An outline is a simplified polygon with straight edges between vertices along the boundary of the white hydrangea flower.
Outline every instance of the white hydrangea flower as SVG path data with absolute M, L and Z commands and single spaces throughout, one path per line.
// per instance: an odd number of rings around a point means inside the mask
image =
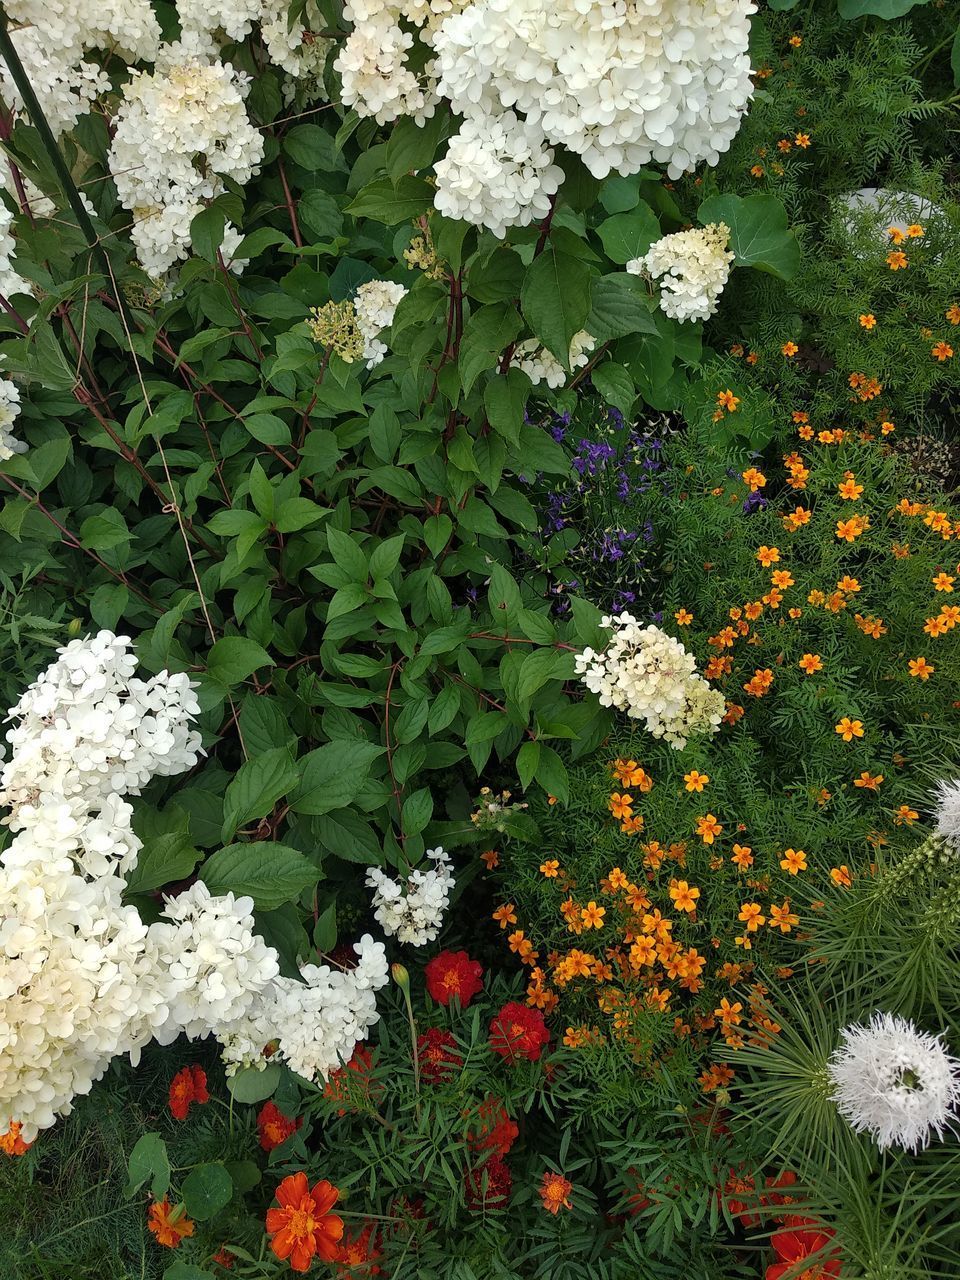
M 702 228 L 693 228 L 665 236 L 654 243 L 643 257 L 629 261 L 625 271 L 637 275 L 646 275 L 661 281 L 660 306 L 666 315 L 681 322 L 707 319 L 715 313 L 735 255 L 727 249 L 730 235 L 729 228 L 722 222 Z
M 421 946 L 436 939 L 441 926 L 444 912 L 449 904 L 449 894 L 456 881 L 450 870 L 451 860 L 441 846 L 425 854 L 435 864 L 426 871 L 417 868 L 402 882 L 389 877 L 378 867 L 367 868 L 366 885 L 374 890 L 373 899 L 374 915 L 388 936 L 396 936 L 400 942 Z
M 288 20 L 289 0 L 260 0 L 260 33 L 270 59 L 309 91 L 307 95 L 308 100 L 325 99 L 327 95 L 322 80 L 323 71 L 329 51 L 339 43 L 334 39 L 315 34 L 327 26 L 315 0 L 309 0 L 292 29 Z
M 15 28 L 10 35 L 37 97 L 55 135 L 70 129 L 111 86 L 109 76 L 84 54 L 108 48 L 129 62 L 152 61 L 156 56 L 161 34 L 150 0 L 8 0 L 6 11 Z M 0 61 L 0 95 L 15 113 L 23 111 L 23 104 L 6 64 Z
M 0 378 L 0 462 L 7 460 L 16 454 L 26 452 L 28 445 L 13 434 L 13 429 L 20 412 L 20 400 L 19 391 L 15 384 L 8 379 Z M 7 292 L 1 287 L 0 292 Z
M 556 389 L 564 386 L 568 377 L 567 372 L 553 354 L 534 339 L 528 339 L 518 344 L 515 350 L 513 364 L 529 377 L 535 386 L 544 381 L 548 387 Z M 571 341 L 568 361 L 571 371 L 585 367 L 589 361 L 589 354 L 596 346 L 596 339 L 586 331 L 579 331 Z
M 0 201 L 0 291 L 8 300 L 14 293 L 31 293 L 31 286 L 17 272 L 14 264 L 16 245 L 11 230 L 15 215 Z M 4 382 L 0 390 L 3 401 L 3 407 L 0 411 L 0 448 L 3 443 L 4 428 L 10 426 L 12 421 L 5 423 L 3 419 L 12 404 L 18 406 L 13 411 L 13 418 L 19 411 L 19 397 L 12 383 Z M 4 168 L 9 176 L 9 164 L 4 160 Z M 0 461 L 4 457 L 0 453 Z
M 711 687 L 696 671 L 695 659 L 680 642 L 654 625 L 643 627 L 627 612 L 617 616 L 601 618 L 601 625 L 613 631 L 609 645 L 599 654 L 588 647 L 575 657 L 575 670 L 589 690 L 599 696 L 601 705 L 611 706 L 644 723 L 650 733 L 669 742 L 676 749 L 682 749 L 691 735 L 717 732 L 725 710 L 725 700 L 721 692 Z
M 752 92 L 748 48 L 750 16 L 757 7 L 749 0 L 528 0 L 479 0 L 444 19 L 431 39 L 437 56 L 438 91 L 449 99 L 455 111 L 479 120 L 506 109 L 525 113 L 530 122 L 539 124 L 548 141 L 578 153 L 594 177 L 634 173 L 651 160 L 666 165 L 671 177 L 678 177 L 703 161 L 713 165 L 730 146 Z
M 397 307 L 408 291 L 403 285 L 386 280 L 375 280 L 359 285 L 353 301 L 359 328 L 364 341 L 364 357 L 368 370 L 381 363 L 388 351 L 387 345 L 378 340 L 380 334 L 392 324 Z
M 0 803 L 13 807 L 9 825 L 22 826 L 23 806 L 32 806 L 48 794 L 72 801 L 80 797 L 87 808 L 111 795 L 137 794 L 152 776 L 177 774 L 196 765 L 201 737 L 189 724 L 200 709 L 188 675 L 162 672 L 145 682 L 133 676 L 137 663 L 128 639 L 104 630 L 91 638 L 74 640 L 59 650 L 59 659 L 44 671 L 10 711 L 8 718 L 19 722 L 5 735 L 12 748 L 11 758 L 0 771 Z
M 115 132 L 108 159 L 122 205 L 134 214 L 132 237 L 143 268 L 158 280 L 189 253 L 189 223 L 208 201 L 222 193 L 227 176 L 242 186 L 258 171 L 264 152 L 264 139 L 248 118 L 244 102 L 250 78 L 220 60 L 207 60 L 194 40 L 161 47 L 154 73 L 136 73 L 125 87 L 115 119 Z
M 546 143 L 543 131 L 536 123 L 520 119 L 512 110 L 491 116 L 467 116 L 458 132 L 450 139 L 446 155 L 435 164 L 437 187 L 434 204 L 442 214 L 486 227 L 502 239 L 509 227 L 526 225 L 543 219 L 549 213 L 551 198 L 559 189 L 564 177 L 562 169 L 554 163 L 554 152 Z
M 414 42 L 413 34 L 405 31 L 386 12 L 355 27 L 343 44 L 334 62 L 334 68 L 341 78 L 342 86 L 341 100 L 344 106 L 353 108 L 362 116 L 373 117 L 380 124 L 390 123 L 402 115 L 411 115 L 420 122 L 433 115 L 438 98 L 429 83 L 423 88 L 418 77 L 407 65 L 407 55 Z
M 163 917 L 173 923 L 152 926 L 170 983 L 170 1012 L 167 1024 L 157 1037 L 166 1044 L 183 1031 L 192 1039 L 229 1029 L 231 1023 L 243 1019 L 254 1001 L 280 973 L 277 953 L 254 932 L 253 899 L 232 894 L 212 895 L 206 885 L 200 880 L 175 898 L 166 898 Z
M 960 1100 L 960 1061 L 949 1055 L 938 1037 L 918 1030 L 912 1022 L 899 1016 L 877 1012 L 867 1026 L 856 1024 L 843 1029 L 841 1046 L 832 1054 L 827 1067 L 839 1112 L 856 1132 L 868 1132 L 882 1150 L 895 1145 L 912 1152 L 926 1146 L 934 1133 L 941 1140 L 945 1129 L 954 1122 L 953 1109 Z

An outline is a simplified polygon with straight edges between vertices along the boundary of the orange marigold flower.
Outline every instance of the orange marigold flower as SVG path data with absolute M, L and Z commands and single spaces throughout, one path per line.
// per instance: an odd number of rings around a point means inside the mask
M 923 226 L 920 224 L 910 224 L 907 229 L 907 236 L 911 238 L 922 238 L 925 233 Z
M 733 703 L 727 703 L 726 709 L 721 721 L 728 725 L 735 725 L 742 717 L 745 713 L 745 709 L 740 705 Z
M 876 317 L 871 313 L 861 313 L 859 316 L 859 322 L 860 326 L 867 330 L 872 330 L 877 325 Z
M 941 615 L 927 619 L 923 628 L 924 632 L 934 638 L 946 632 L 950 629 L 949 623 Z
M 752 493 L 765 486 L 767 482 L 766 477 L 757 469 L 752 467 L 745 470 L 742 474 L 742 479 L 748 484 Z
M 849 575 L 845 575 L 837 582 L 837 589 L 850 594 L 856 594 L 862 589 L 858 579 L 854 578 Z
M 908 264 L 908 260 L 906 254 L 900 250 L 893 250 L 886 256 L 886 261 L 890 270 L 894 271 L 907 268 Z
M 498 851 L 494 850 L 486 850 L 479 855 L 487 870 L 492 870 L 499 866 L 500 860 Z
M 894 815 L 894 825 L 910 825 L 919 818 L 919 813 L 906 804 L 901 804 Z
M 189 1065 L 177 1072 L 169 1086 L 168 1105 L 174 1118 L 181 1121 L 186 1119 L 192 1102 L 201 1105 L 207 1103 L 210 1099 L 207 1087 L 207 1079 L 204 1070 L 198 1065 Z
M 604 919 L 606 912 L 605 908 L 597 905 L 594 900 L 590 900 L 585 908 L 581 908 L 581 919 L 585 929 L 595 928 L 599 929 L 603 927 Z
M 784 934 L 791 932 L 793 926 L 799 923 L 799 916 L 790 911 L 790 898 L 785 898 L 782 905 L 770 904 L 768 926 L 773 929 L 778 928 Z
M 568 1209 L 573 1208 L 569 1197 L 572 1190 L 572 1183 L 561 1175 L 548 1171 L 543 1174 L 539 1192 L 543 1206 L 546 1210 L 554 1215 L 558 1214 L 561 1207 Z
M 856 482 L 851 473 L 838 486 L 838 491 L 839 495 L 842 499 L 854 501 L 858 500 L 863 493 L 864 487 Z
M 765 696 L 772 685 L 774 677 L 771 669 L 756 669 L 754 675 L 743 687 L 745 691 L 752 696 L 759 698 Z
M 693 769 L 684 775 L 685 789 L 689 792 L 701 792 L 710 780 L 709 775 L 700 773 L 697 769 Z
M 823 662 L 819 655 L 806 652 L 798 662 L 799 667 L 808 675 L 812 675 L 823 669 Z
M 23 1155 L 33 1144 L 25 1142 L 21 1136 L 22 1126 L 19 1121 L 11 1121 L 8 1130 L 0 1139 L 0 1150 L 10 1157 L 18 1157 Z
M 796 583 L 790 572 L 786 570 L 775 570 L 772 575 L 772 582 L 775 587 L 779 589 L 787 589 Z
M 804 850 L 795 850 L 791 848 L 787 848 L 784 852 L 784 856 L 780 861 L 780 867 L 788 872 L 791 876 L 796 876 L 799 872 L 807 870 L 807 856 Z
M 696 909 L 696 902 L 700 895 L 699 888 L 689 885 L 687 881 L 674 879 L 670 881 L 669 894 L 676 910 L 693 914 Z
M 693 614 L 684 608 L 682 608 L 673 615 L 678 626 L 685 626 L 690 624 L 693 620 Z
M 732 412 L 736 412 L 741 401 L 739 397 L 735 396 L 729 388 L 717 393 L 716 399 L 717 405 L 722 409 Z
M 615 778 L 623 785 L 627 787 L 635 787 L 645 793 L 650 791 L 654 781 L 634 759 L 625 760 L 619 758 L 613 762 L 611 768 Z
M 763 177 L 765 173 L 763 166 L 759 164 L 756 164 L 751 167 L 750 172 L 751 176 L 758 179 Z
M 756 551 L 756 558 L 763 567 L 767 568 L 772 564 L 780 560 L 780 553 L 778 548 L 763 545 Z
M 785 527 L 791 531 L 795 531 L 796 529 L 809 523 L 811 516 L 810 510 L 797 506 L 794 511 L 784 516 L 783 521 Z
M 924 681 L 928 680 L 934 672 L 936 668 L 928 662 L 925 657 L 922 656 L 908 660 L 909 674 Z
M 723 826 L 711 812 L 706 815 L 698 818 L 696 822 L 696 834 L 701 837 L 703 843 L 709 845 L 713 843 L 716 836 L 722 832 Z
M 274 1195 L 280 1208 L 270 1208 L 266 1215 L 266 1231 L 271 1236 L 270 1247 L 275 1256 L 282 1261 L 288 1261 L 293 1271 L 306 1272 L 317 1257 L 326 1262 L 335 1261 L 344 1232 L 344 1224 L 340 1217 L 330 1212 L 339 1198 L 339 1190 L 326 1180 L 318 1181 L 311 1190 L 305 1173 L 299 1172 L 283 1179 Z
M 884 775 L 872 775 L 867 771 L 862 771 L 859 777 L 853 781 L 856 788 L 877 791 L 884 779 Z
M 789 45 L 793 48 L 799 48 L 803 43 L 803 38 L 797 34 L 793 34 L 788 41 Z
M 960 305 L 952 304 L 945 314 L 945 318 L 953 325 L 960 325 Z
M 546 878 L 558 878 L 560 867 L 559 861 L 554 859 L 548 859 L 541 864 L 539 868 L 540 873 Z
M 782 345 L 781 350 L 782 354 L 787 358 L 791 358 L 796 354 L 799 349 L 797 345 L 792 341 L 788 341 Z
M 492 918 L 500 924 L 500 929 L 505 930 L 511 924 L 517 924 L 517 917 L 515 913 L 515 907 L 513 903 L 508 903 L 496 908 L 492 914 Z
M 932 583 L 936 591 L 949 593 L 953 591 L 953 584 L 956 580 L 954 576 L 941 571 L 932 579 Z
M 158 1244 L 170 1248 L 178 1248 L 183 1238 L 194 1235 L 195 1223 L 186 1217 L 183 1206 L 172 1207 L 166 1197 L 160 1202 L 153 1202 L 148 1211 L 148 1229 L 155 1237 Z
M 954 354 L 954 350 L 950 344 L 944 341 L 939 341 L 931 349 L 931 354 L 940 362 L 944 362 L 950 359 Z
M 628 793 L 618 793 L 614 792 L 610 797 L 608 801 L 608 807 L 613 817 L 617 819 L 621 819 L 630 815 L 633 803 L 633 797 Z
M 742 845 L 735 843 L 733 847 L 734 852 L 730 860 L 741 870 L 745 870 L 754 864 L 754 857 L 750 846 Z
M 765 923 L 765 918 L 762 913 L 762 908 L 760 904 L 755 902 L 750 902 L 742 904 L 737 918 L 746 924 L 747 933 L 754 932 Z
M 836 537 L 841 540 L 845 540 L 851 543 L 866 531 L 870 526 L 868 517 L 854 516 L 847 520 L 837 520 Z
M 839 867 L 830 868 L 830 876 L 833 881 L 838 887 L 849 888 L 852 883 L 851 873 L 846 865 L 844 863 Z
M 859 719 L 852 719 L 844 715 L 835 727 L 835 732 L 839 734 L 845 742 L 851 741 L 855 738 L 861 738 L 865 735 L 862 723 Z
M 891 226 L 887 228 L 887 234 L 893 244 L 898 245 L 902 243 L 907 238 L 905 232 L 895 226 Z
M 808 148 L 811 144 L 810 135 L 799 131 L 795 136 L 794 142 L 796 146 L 802 149 Z

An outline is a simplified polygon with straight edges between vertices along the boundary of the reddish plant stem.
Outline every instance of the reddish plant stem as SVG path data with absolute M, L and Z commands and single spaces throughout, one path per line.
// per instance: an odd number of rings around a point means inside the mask
M 282 159 L 278 159 L 278 169 L 284 193 L 286 206 L 290 217 L 292 234 L 295 245 L 299 248 L 304 247 L 296 212 L 296 207 L 293 200 Z
M 384 731 L 388 768 L 391 780 L 392 792 L 397 807 L 399 838 L 401 845 L 405 844 L 405 836 L 402 819 L 402 789 L 397 783 L 393 765 L 393 748 L 391 744 L 390 729 L 391 693 L 397 673 L 402 664 L 402 659 L 392 664 L 385 694 L 384 711 Z

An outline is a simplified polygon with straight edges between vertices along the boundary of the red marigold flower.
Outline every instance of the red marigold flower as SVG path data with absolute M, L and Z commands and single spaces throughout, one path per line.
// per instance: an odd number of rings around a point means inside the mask
M 21 1136 L 21 1123 L 17 1121 L 11 1121 L 7 1132 L 0 1139 L 0 1150 L 10 1157 L 20 1157 L 33 1145 L 24 1141 Z
M 209 1102 L 209 1094 L 207 1090 L 207 1079 L 204 1071 L 199 1065 L 190 1065 L 183 1068 L 174 1076 L 169 1089 L 169 1108 L 175 1119 L 186 1120 L 191 1103 L 203 1104 Z
M 468 1208 L 475 1211 L 482 1210 L 500 1209 L 506 1207 L 512 1187 L 512 1176 L 508 1167 L 500 1157 L 492 1157 L 483 1164 L 467 1170 L 464 1181 Z
M 226 1270 L 232 1270 L 235 1257 L 225 1246 L 221 1246 L 217 1253 L 213 1255 L 212 1261 L 218 1264 Z
M 550 1038 L 542 1012 L 514 1002 L 508 1002 L 492 1020 L 490 1026 L 490 1046 L 494 1052 L 512 1062 L 522 1057 L 532 1061 L 537 1061 Z
M 186 1216 L 182 1206 L 172 1209 L 169 1200 L 165 1197 L 162 1202 L 153 1202 L 148 1211 L 148 1230 L 156 1236 L 158 1244 L 170 1248 L 178 1247 L 182 1239 L 193 1235 L 195 1223 Z
M 257 1126 L 259 1134 L 259 1143 L 263 1150 L 269 1152 L 282 1143 L 303 1125 L 302 1117 L 293 1119 L 282 1113 L 272 1101 L 268 1101 L 259 1112 L 257 1118 Z
M 780 1280 L 799 1275 L 802 1271 L 797 1265 L 815 1259 L 810 1266 L 802 1269 L 803 1276 L 810 1280 L 821 1280 L 840 1275 L 840 1261 L 837 1250 L 825 1252 L 835 1234 L 832 1230 L 818 1226 L 813 1220 L 801 1217 L 787 1217 L 784 1222 L 784 1229 L 772 1235 L 771 1243 L 778 1260 L 766 1267 L 766 1280 Z
M 288 1262 L 294 1271 L 307 1272 L 316 1256 L 329 1263 L 336 1259 L 344 1232 L 343 1220 L 330 1212 L 339 1197 L 339 1189 L 324 1180 L 318 1181 L 311 1191 L 305 1173 L 299 1172 L 283 1179 L 274 1196 L 280 1207 L 268 1209 L 266 1216 L 266 1231 L 271 1236 L 270 1247 L 277 1258 Z
M 382 1256 L 378 1246 L 378 1240 L 376 1224 L 368 1223 L 354 1237 L 350 1232 L 345 1235 L 339 1247 L 335 1261 L 336 1273 L 341 1276 L 350 1277 L 356 1280 L 383 1274 L 382 1270 L 376 1263 Z
M 449 1032 L 435 1028 L 430 1028 L 417 1038 L 417 1047 L 421 1080 L 429 1084 L 438 1084 L 451 1075 L 462 1065 L 462 1055 L 458 1052 L 455 1039 Z
M 324 1097 L 330 1100 L 347 1102 L 347 1105 L 338 1110 L 338 1115 L 343 1116 L 349 1110 L 357 1111 L 358 1092 L 364 1100 L 369 1100 L 373 1094 L 381 1092 L 381 1087 L 376 1085 L 371 1079 L 372 1065 L 372 1052 L 367 1046 L 358 1043 L 350 1060 L 346 1065 L 332 1072 L 323 1089 Z
M 572 1183 L 561 1175 L 548 1171 L 544 1173 L 539 1191 L 544 1209 L 556 1216 L 561 1208 L 572 1209 L 572 1204 L 569 1197 L 572 1190 Z
M 467 1113 L 472 1125 L 465 1136 L 473 1151 L 492 1151 L 498 1158 L 506 1156 L 519 1134 L 518 1126 L 510 1117 L 499 1098 L 488 1095 L 479 1105 L 474 1113 Z
M 457 997 L 462 1008 L 466 1008 L 474 997 L 482 990 L 483 969 L 480 963 L 470 958 L 465 951 L 453 952 L 445 950 L 430 960 L 425 969 L 425 979 L 430 996 L 441 1005 L 449 1005 L 452 998 Z

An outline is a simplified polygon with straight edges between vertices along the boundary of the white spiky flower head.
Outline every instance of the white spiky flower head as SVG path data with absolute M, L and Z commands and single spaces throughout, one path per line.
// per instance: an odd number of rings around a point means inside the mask
M 937 804 L 935 819 L 936 832 L 950 847 L 953 852 L 960 852 L 960 780 L 940 781 L 936 788 Z
M 939 1139 L 954 1118 L 952 1109 L 960 1099 L 960 1061 L 948 1054 L 939 1036 L 921 1031 L 909 1020 L 893 1014 L 876 1012 L 868 1025 L 854 1024 L 843 1029 L 841 1044 L 829 1058 L 827 1070 L 834 1087 L 833 1097 L 842 1116 L 857 1133 L 869 1133 L 882 1151 L 894 1145 L 913 1152 L 927 1145 L 934 1133 Z

